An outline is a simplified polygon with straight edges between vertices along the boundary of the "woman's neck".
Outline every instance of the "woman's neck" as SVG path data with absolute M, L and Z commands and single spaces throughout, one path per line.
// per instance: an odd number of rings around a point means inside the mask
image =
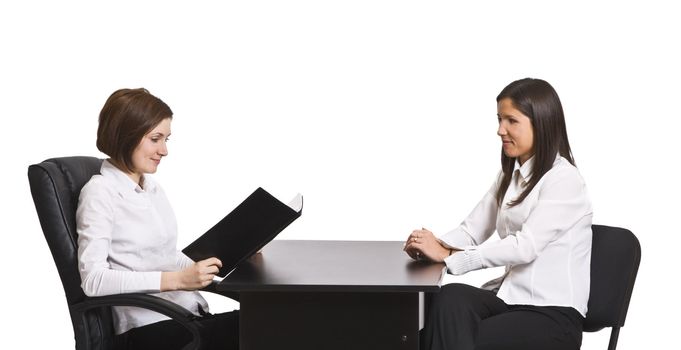
M 145 188 L 143 187 L 144 181 L 144 177 L 142 173 L 136 172 L 130 172 L 128 171 L 114 160 L 110 158 L 110 159 L 107 160 L 113 165 L 120 170 L 130 178 L 133 182 L 137 184 L 142 188 Z
M 531 154 L 529 155 L 524 155 L 517 158 L 519 163 L 521 166 L 535 154 Z
M 126 173 L 132 180 L 132 181 L 136 183 L 141 187 L 139 188 L 144 188 L 144 178 L 143 174 L 132 172 L 134 173 Z

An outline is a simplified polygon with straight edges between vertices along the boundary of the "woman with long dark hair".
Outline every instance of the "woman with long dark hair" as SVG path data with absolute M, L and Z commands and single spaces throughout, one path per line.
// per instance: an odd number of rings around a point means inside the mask
M 500 349 L 579 349 L 581 345 L 583 320 L 586 315 L 590 284 L 590 273 L 592 206 L 583 180 L 575 165 L 568 140 L 562 106 L 559 97 L 551 85 L 544 80 L 527 78 L 512 82 L 497 97 L 498 135 L 502 141 L 501 170 L 496 181 L 467 218 L 455 229 L 437 238 L 427 229 L 414 230 L 407 239 L 404 250 L 412 257 L 446 263 L 449 272 L 456 275 L 489 267 L 506 266 L 504 275 L 478 288 L 463 284 L 447 284 L 433 296 L 421 341 L 424 348 L 433 350 Z M 495 231 L 499 234 L 500 240 L 487 241 Z

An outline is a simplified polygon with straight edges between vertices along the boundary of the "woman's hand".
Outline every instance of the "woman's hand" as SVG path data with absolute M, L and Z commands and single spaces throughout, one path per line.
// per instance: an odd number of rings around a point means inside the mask
M 161 291 L 182 290 L 195 290 L 203 288 L 210 284 L 222 265 L 221 261 L 214 257 L 197 262 L 183 270 L 175 271 L 162 272 L 161 285 Z
M 442 262 L 450 255 L 451 249 L 444 247 L 431 231 L 424 228 L 420 230 L 414 230 L 409 236 L 405 244 L 404 250 L 408 255 L 414 259 L 426 258 L 436 262 Z

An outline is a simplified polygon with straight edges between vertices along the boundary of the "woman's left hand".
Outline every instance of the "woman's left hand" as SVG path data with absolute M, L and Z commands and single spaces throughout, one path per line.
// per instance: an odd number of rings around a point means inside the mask
M 417 259 L 422 256 L 436 262 L 443 262 L 450 254 L 450 249 L 444 247 L 431 231 L 424 228 L 420 230 L 414 230 L 409 236 L 403 250 L 413 258 Z

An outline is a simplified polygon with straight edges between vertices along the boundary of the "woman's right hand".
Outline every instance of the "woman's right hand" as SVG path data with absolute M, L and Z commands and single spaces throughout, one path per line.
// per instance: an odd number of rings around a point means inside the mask
M 427 259 L 436 262 L 442 262 L 451 254 L 453 250 L 444 246 L 435 236 L 432 232 L 424 228 L 420 230 L 414 230 L 409 236 L 404 246 L 403 250 L 413 259 Z
M 203 288 L 210 284 L 222 265 L 221 261 L 214 257 L 199 261 L 188 267 L 179 271 L 172 271 L 162 272 L 161 285 L 161 291 L 184 290 L 195 290 Z

